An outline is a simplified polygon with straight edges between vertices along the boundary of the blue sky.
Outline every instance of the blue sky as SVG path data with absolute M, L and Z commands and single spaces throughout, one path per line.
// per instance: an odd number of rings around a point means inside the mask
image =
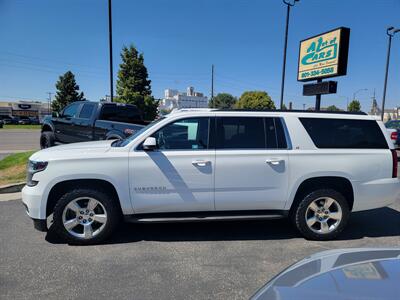
M 210 74 L 211 64 L 215 64 L 215 92 L 230 92 L 237 97 L 245 90 L 265 90 L 271 95 L 275 103 L 279 102 L 284 26 L 286 11 L 281 0 L 149 0 L 143 1 L 113 0 L 114 67 L 116 75 L 120 61 L 119 53 L 122 46 L 134 43 L 144 54 L 152 85 L 153 94 L 157 97 L 162 97 L 164 88 L 173 88 L 183 90 L 191 84 L 198 91 L 210 95 Z M 107 0 L 0 0 L 0 100 L 36 99 L 45 101 L 48 92 L 54 92 L 58 76 L 68 70 L 75 72 L 78 83 L 88 99 L 97 100 L 109 93 L 108 64 Z M 341 26 L 351 27 L 348 76 L 338 77 L 338 94 L 321 97 L 323 106 L 334 104 L 343 108 L 356 90 L 368 88 L 357 95 L 364 110 L 369 110 L 374 87 L 379 105 L 381 100 L 387 44 L 386 27 L 390 25 L 400 27 L 400 0 L 300 0 L 292 10 L 289 36 L 285 102 L 293 101 L 295 108 L 314 105 L 314 97 L 302 97 L 302 83 L 297 82 L 296 77 L 299 40 Z M 400 33 L 393 40 L 392 55 L 387 94 L 387 107 L 400 106 Z

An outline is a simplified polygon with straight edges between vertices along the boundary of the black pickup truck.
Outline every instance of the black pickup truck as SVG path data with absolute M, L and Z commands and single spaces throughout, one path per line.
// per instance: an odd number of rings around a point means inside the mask
M 56 113 L 43 119 L 42 130 L 40 140 L 40 145 L 42 149 L 47 148 L 60 143 L 62 144 L 98 140 L 122 139 L 141 129 L 145 124 L 141 113 L 135 105 L 103 102 L 78 101 L 70 104 L 63 109 L 60 113 Z

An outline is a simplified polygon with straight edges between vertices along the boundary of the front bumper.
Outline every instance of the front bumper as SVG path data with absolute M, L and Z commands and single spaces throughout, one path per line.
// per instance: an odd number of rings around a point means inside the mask
M 22 202 L 26 209 L 28 216 L 35 220 L 46 220 L 46 204 L 44 200 L 43 202 L 43 192 L 37 187 L 33 187 L 25 186 L 22 190 Z

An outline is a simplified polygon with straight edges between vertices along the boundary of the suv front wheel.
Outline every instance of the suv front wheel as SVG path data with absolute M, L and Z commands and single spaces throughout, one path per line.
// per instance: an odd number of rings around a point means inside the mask
M 105 192 L 99 190 L 78 188 L 63 195 L 57 203 L 54 209 L 53 218 L 54 222 L 53 226 L 57 234 L 62 237 L 65 241 L 75 244 L 91 244 L 101 242 L 109 237 L 116 227 L 120 218 L 120 214 L 119 209 L 114 200 Z
M 53 132 L 47 131 L 43 132 L 42 131 L 40 138 L 40 145 L 41 149 L 45 149 L 54 146 L 54 140 L 55 140 Z
M 300 201 L 294 211 L 292 218 L 297 228 L 304 237 L 313 240 L 329 240 L 335 238 L 346 226 L 350 213 L 349 206 L 344 196 L 340 193 L 332 189 L 321 189 L 308 194 L 302 199 Z

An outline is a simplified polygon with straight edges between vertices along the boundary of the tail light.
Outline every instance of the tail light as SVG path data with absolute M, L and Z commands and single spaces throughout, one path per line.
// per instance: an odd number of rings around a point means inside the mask
M 395 149 L 391 149 L 392 157 L 392 164 L 393 162 L 392 171 L 392 178 L 397 178 L 398 168 L 398 160 L 397 153 Z
M 390 137 L 391 139 L 392 140 L 397 141 L 398 135 L 397 130 L 396 132 L 392 132 Z

